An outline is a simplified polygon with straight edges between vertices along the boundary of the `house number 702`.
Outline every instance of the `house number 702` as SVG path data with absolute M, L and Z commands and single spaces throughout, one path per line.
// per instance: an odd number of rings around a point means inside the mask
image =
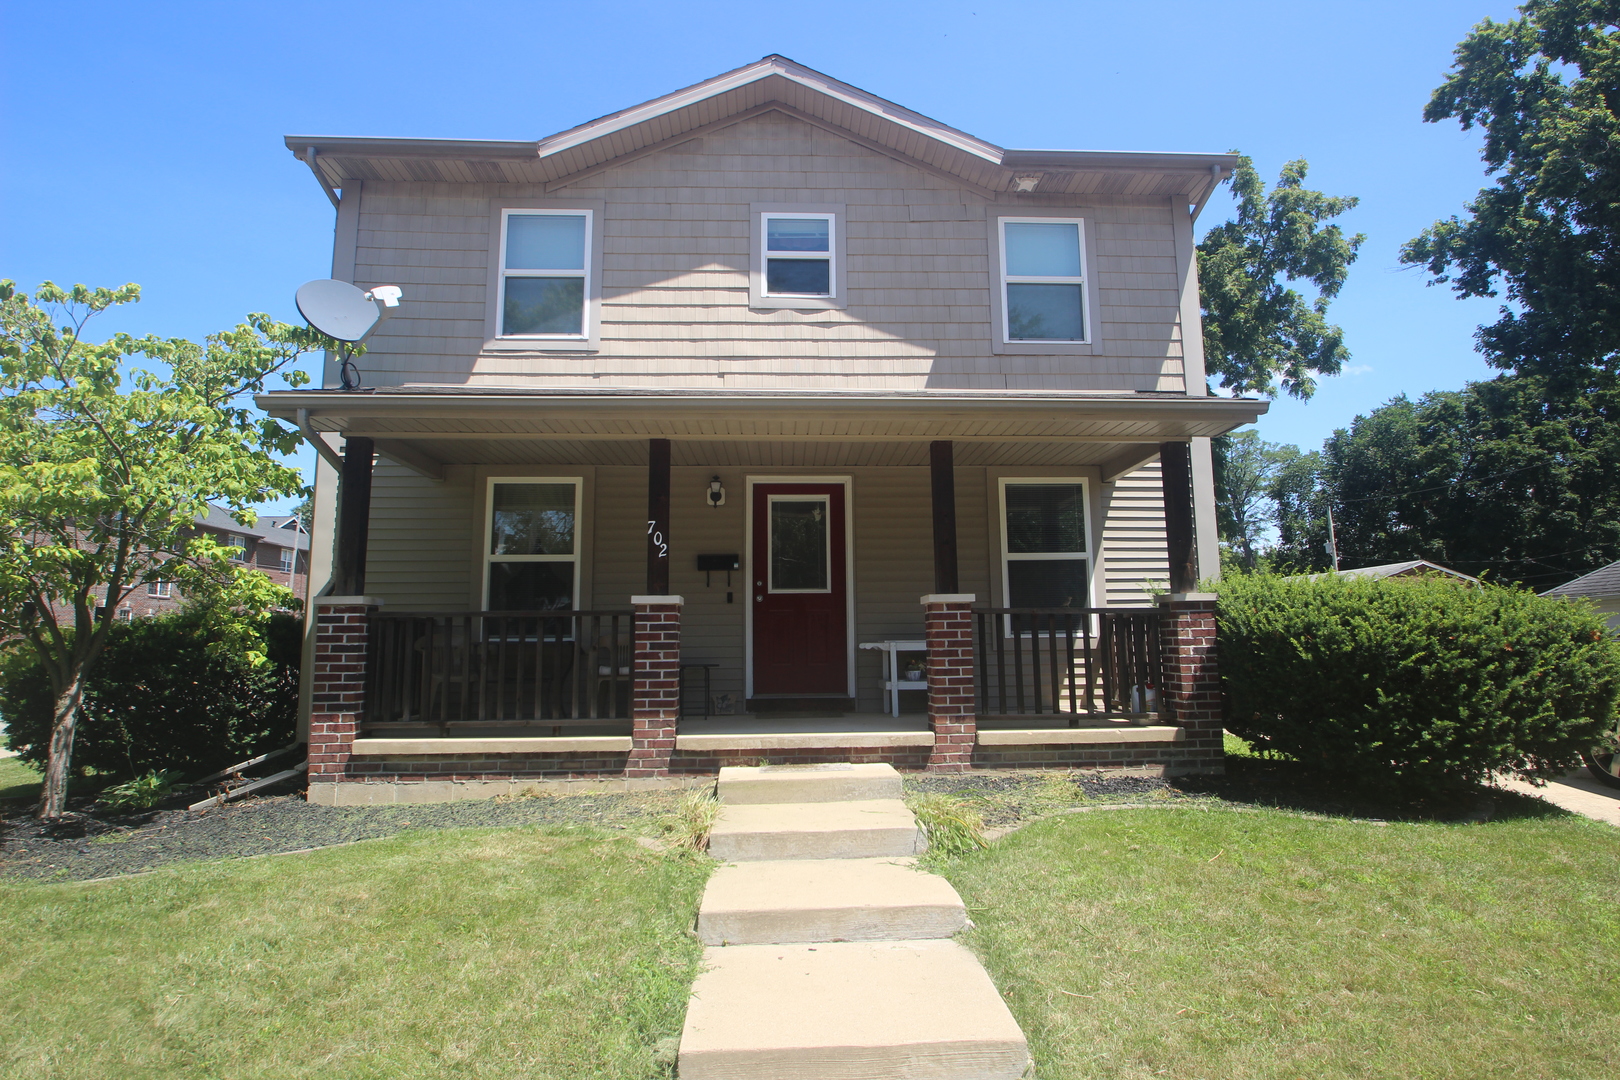
M 650 519 L 647 523 L 647 533 L 651 539 L 651 543 L 658 548 L 658 558 L 667 558 L 668 547 L 661 532 L 655 531 L 657 523 Z

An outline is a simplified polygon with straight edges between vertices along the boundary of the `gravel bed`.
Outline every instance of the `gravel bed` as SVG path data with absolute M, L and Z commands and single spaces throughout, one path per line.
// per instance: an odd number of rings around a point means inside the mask
M 393 835 L 406 830 L 543 825 L 578 825 L 627 830 L 634 834 L 656 832 L 660 819 L 676 807 L 680 792 L 599 793 L 372 807 L 326 807 L 309 804 L 298 794 L 252 799 L 196 813 L 176 809 L 133 815 L 102 815 L 78 811 L 57 823 L 43 824 L 26 815 L 0 817 L 0 878 L 83 880 L 135 873 L 183 862 L 236 858 L 301 850 Z

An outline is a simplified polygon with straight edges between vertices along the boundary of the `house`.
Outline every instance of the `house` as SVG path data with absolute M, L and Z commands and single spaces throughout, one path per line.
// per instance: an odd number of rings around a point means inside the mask
M 1611 628 L 1620 631 L 1620 560 L 1546 591 L 1541 594 L 1548 596 L 1582 597 L 1590 600 L 1599 612 L 1605 615 Z
M 226 510 L 210 504 L 207 513 L 197 519 L 194 527 L 197 532 L 210 534 L 223 546 L 240 549 L 235 561 L 247 564 L 300 596 L 306 595 L 309 564 L 309 535 L 300 527 L 298 517 L 261 515 L 253 527 L 240 525 Z M 183 592 L 177 583 L 156 581 L 136 585 L 122 598 L 115 615 L 123 620 L 156 616 L 179 608 L 184 602 Z M 73 617 L 70 606 L 57 605 L 56 616 L 59 621 L 70 623 Z M 98 594 L 97 603 L 103 603 L 105 598 Z
M 1437 564 L 1419 559 L 1386 564 L 1327 572 L 1321 574 L 1303 575 L 1311 581 L 1332 574 L 1343 577 L 1382 579 L 1448 577 L 1462 582 L 1478 584 L 1479 579 Z
M 1206 394 L 1194 252 L 1195 216 L 1238 159 L 1225 154 L 1007 150 L 776 55 L 536 142 L 290 136 L 285 142 L 336 206 L 333 277 L 405 293 L 356 363 L 362 386 L 345 391 L 332 357 L 321 388 L 261 394 L 258 404 L 318 442 L 304 705 L 313 800 L 330 803 L 438 799 L 499 792 L 540 779 L 635 781 L 710 775 L 724 762 L 886 761 L 918 770 L 1043 765 L 1194 771 L 1221 768 L 1219 701 L 1213 666 L 1213 598 L 1192 590 L 1218 570 L 1209 438 L 1253 421 L 1267 404 Z

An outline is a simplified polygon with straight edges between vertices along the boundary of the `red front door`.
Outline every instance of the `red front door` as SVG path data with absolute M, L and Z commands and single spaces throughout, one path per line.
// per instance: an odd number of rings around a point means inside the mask
M 847 693 L 847 631 L 845 519 L 845 492 L 842 484 L 809 483 L 803 484 L 773 483 L 753 486 L 751 588 L 753 623 L 754 695 L 843 695 Z

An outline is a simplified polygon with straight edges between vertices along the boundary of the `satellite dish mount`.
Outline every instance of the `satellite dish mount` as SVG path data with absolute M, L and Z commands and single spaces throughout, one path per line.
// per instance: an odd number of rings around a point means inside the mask
M 360 374 L 353 363 L 354 346 L 363 343 L 398 307 L 402 298 L 402 289 L 391 285 L 377 286 L 368 291 L 350 283 L 332 279 L 309 281 L 296 292 L 296 303 L 299 311 L 311 327 L 343 344 L 339 374 L 342 390 L 349 391 L 360 389 Z

